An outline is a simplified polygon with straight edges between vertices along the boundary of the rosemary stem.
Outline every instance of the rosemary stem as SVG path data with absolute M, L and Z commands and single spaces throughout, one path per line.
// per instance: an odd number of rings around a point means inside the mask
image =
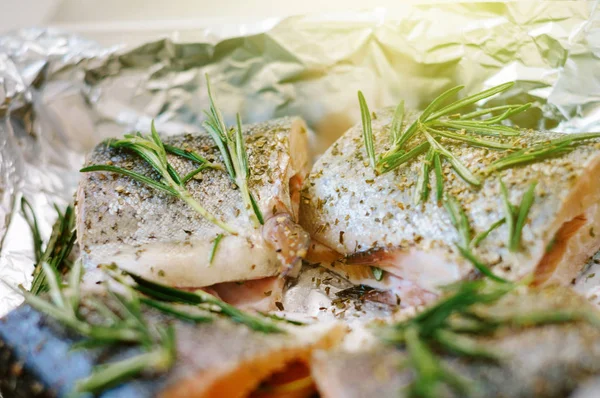
M 136 375 L 143 371 L 148 370 L 159 372 L 166 371 L 170 366 L 172 362 L 171 353 L 162 347 L 158 349 L 116 362 L 107 365 L 93 372 L 89 377 L 78 382 L 75 389 L 80 392 L 91 392 L 93 393 L 101 391 L 112 385 Z
M 191 207 L 203 217 L 221 228 L 227 232 L 233 235 L 238 235 L 237 231 L 227 224 L 217 218 L 210 213 L 199 203 L 194 199 L 187 189 L 175 185 L 174 187 L 182 200 L 183 200 Z

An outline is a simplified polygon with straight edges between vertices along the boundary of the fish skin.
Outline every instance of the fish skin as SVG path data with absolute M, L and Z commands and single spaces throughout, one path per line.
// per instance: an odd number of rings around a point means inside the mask
M 300 332 L 299 327 L 281 324 L 288 332 L 284 334 L 263 334 L 226 319 L 218 318 L 212 322 L 199 324 L 169 318 L 150 309 L 145 314 L 150 323 L 162 324 L 171 323 L 175 328 L 177 348 L 177 360 L 173 368 L 164 375 L 147 375 L 130 380 L 99 394 L 99 398 L 140 398 L 161 397 L 168 398 L 184 396 L 205 397 L 219 396 L 238 397 L 247 396 L 260 382 L 274 372 L 281 371 L 289 362 L 310 360 L 310 352 L 317 347 L 325 349 L 338 343 L 345 330 L 338 324 L 308 326 Z M 137 348 L 123 345 L 105 349 L 85 349 L 73 350 L 73 344 L 81 339 L 53 320 L 25 304 L 10 313 L 0 321 L 0 392 L 7 398 L 67 397 L 77 381 L 88 376 L 94 366 L 107 360 L 120 359 L 139 353 Z
M 479 342 L 503 355 L 498 365 L 489 362 L 468 360 L 444 355 L 442 359 L 447 366 L 459 374 L 474 381 L 477 387 L 468 397 L 564 397 L 600 375 L 600 327 L 583 322 L 545 325 L 520 329 L 504 328 L 492 336 L 478 338 Z M 377 343 L 356 351 L 337 349 L 329 351 L 316 351 L 314 355 L 312 373 L 323 398 L 340 397 L 349 398 L 376 397 L 401 397 L 408 396 L 407 388 L 413 377 L 406 353 L 403 349 L 390 347 L 381 343 Z M 585 308 L 600 314 L 589 302 L 568 289 L 556 287 L 512 295 L 487 310 L 497 314 L 533 311 L 552 308 L 578 310 Z M 440 397 L 454 397 L 448 390 Z
M 239 192 L 225 171 L 206 169 L 196 178 L 190 180 L 186 186 L 196 200 L 211 213 L 235 228 L 239 232 L 239 236 L 225 235 L 219 245 L 213 263 L 209 265 L 209 257 L 215 238 L 224 231 L 200 216 L 183 201 L 139 183 L 128 177 L 106 172 L 84 172 L 77 194 L 77 222 L 78 238 L 85 266 L 92 268 L 99 264 L 116 262 L 123 268 L 155 281 L 181 287 L 200 287 L 222 282 L 257 279 L 288 272 L 298 265 L 308 246 L 309 236 L 297 226 L 297 204 L 293 202 L 294 193 L 290 191 L 290 180 L 304 178 L 308 169 L 307 136 L 304 123 L 299 118 L 283 118 L 263 123 L 243 126 L 250 170 L 249 189 L 255 196 L 268 226 L 257 229 L 252 225 Z M 156 179 L 157 175 L 148 164 L 127 150 L 111 148 L 104 144 L 99 144 L 88 158 L 86 165 L 107 164 L 124 167 Z M 221 163 L 221 156 L 212 139 L 206 134 L 184 134 L 163 139 L 165 143 L 185 149 L 191 149 L 214 162 Z M 199 166 L 186 159 L 169 154 L 168 160 L 182 177 Z M 268 240 L 274 236 L 280 240 Z
M 363 145 L 362 126 L 357 125 L 344 134 L 315 164 L 305 183 L 301 200 L 301 225 L 310 233 L 313 240 L 329 248 L 341 258 L 347 257 L 351 260 L 360 253 L 374 253 L 370 265 L 376 265 L 418 285 L 429 291 L 437 291 L 437 287 L 470 276 L 474 269 L 453 246 L 460 239 L 444 207 L 438 204 L 433 191 L 424 204 L 414 205 L 414 189 L 425 154 L 390 172 L 378 176 L 371 168 Z M 570 247 L 566 249 L 540 283 L 570 283 L 579 272 L 588 258 L 600 248 L 600 235 L 588 231 L 600 231 L 600 186 L 592 180 L 600 170 L 600 152 L 596 139 L 581 145 L 571 153 L 541 162 L 496 172 L 486 178 L 482 177 L 482 187 L 478 189 L 471 187 L 443 163 L 445 179 L 444 190 L 456 197 L 465 209 L 475 236 L 504 216 L 499 182 L 501 177 L 508 189 L 511 203 L 518 204 L 532 182 L 537 181 L 535 199 L 522 234 L 522 250 L 512 254 L 506 246 L 508 228 L 505 224 L 492 232 L 473 252 L 486 263 L 493 265 L 493 271 L 500 276 L 512 280 L 517 280 L 534 271 L 544 255 L 546 249 L 563 224 L 581 215 L 587 220 L 569 241 Z M 447 140 L 442 141 L 474 174 L 506 154 L 500 151 L 471 147 Z M 376 153 L 382 153 L 389 145 L 389 131 L 394 109 L 385 109 L 377 112 L 372 124 Z M 523 131 L 522 136 L 497 139 L 489 136 L 485 139 L 508 141 L 514 139 L 517 146 L 529 145 L 540 140 L 562 137 L 557 133 Z M 417 113 L 406 112 L 407 124 L 415 120 Z M 433 171 L 430 175 L 430 184 L 436 184 Z M 361 259 L 362 264 L 368 263 L 368 254 Z

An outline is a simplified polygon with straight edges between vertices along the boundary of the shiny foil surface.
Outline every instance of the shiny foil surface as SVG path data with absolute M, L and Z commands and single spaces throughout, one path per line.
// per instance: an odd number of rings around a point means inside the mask
M 240 112 L 243 122 L 256 122 L 286 115 L 299 115 L 306 120 L 313 132 L 311 146 L 316 155 L 361 118 L 355 93 L 362 89 L 371 108 L 393 105 L 404 99 L 407 107 L 420 109 L 444 90 L 459 84 L 465 86 L 462 96 L 508 81 L 517 82 L 511 90 L 492 100 L 494 104 L 533 102 L 533 107 L 516 121 L 520 126 L 568 132 L 600 131 L 600 14 L 594 1 L 525 1 L 412 5 L 400 5 L 392 10 L 381 9 L 293 17 L 276 21 L 269 19 L 263 25 L 239 26 L 238 31 L 193 32 L 161 39 L 153 39 L 130 49 L 122 46 L 104 48 L 81 37 L 49 29 L 25 29 L 0 38 L 0 280 L 0 316 L 20 303 L 22 299 L 7 286 L 29 285 L 33 268 L 32 240 L 28 225 L 20 213 L 20 199 L 25 196 L 37 213 L 43 238 L 47 238 L 56 215 L 53 205 L 63 207 L 72 201 L 84 156 L 98 141 L 134 130 L 147 131 L 153 118 L 163 134 L 199 130 L 208 103 L 203 74 L 208 73 L 227 123 L 233 124 L 235 112 Z M 303 286 L 295 286 L 286 300 L 286 310 L 312 313 L 330 298 L 320 292 L 311 293 L 309 277 Z M 600 301 L 600 274 L 593 265 L 575 286 L 594 300 Z M 207 37 L 205 42 L 190 41 L 189 37 Z

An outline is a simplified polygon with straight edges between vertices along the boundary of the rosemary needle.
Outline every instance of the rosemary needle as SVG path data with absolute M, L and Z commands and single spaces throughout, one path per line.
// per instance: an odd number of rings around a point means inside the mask
M 250 172 L 247 154 L 243 136 L 240 115 L 236 115 L 237 124 L 235 129 L 229 130 L 225 124 L 223 117 L 217 106 L 212 91 L 208 74 L 205 75 L 210 105 L 209 111 L 204 111 L 208 119 L 202 124 L 219 149 L 224 161 L 226 168 L 231 180 L 240 190 L 247 211 L 252 221 L 256 227 L 264 224 L 264 218 L 254 197 L 248 187 L 248 180 L 250 176 Z

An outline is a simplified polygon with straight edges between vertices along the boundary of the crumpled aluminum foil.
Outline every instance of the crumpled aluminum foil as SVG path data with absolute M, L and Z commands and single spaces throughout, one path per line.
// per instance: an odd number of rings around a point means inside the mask
M 493 103 L 534 102 L 534 107 L 517 121 L 521 126 L 571 132 L 600 131 L 600 16 L 596 2 L 544 1 L 401 5 L 393 9 L 293 17 L 275 23 L 270 19 L 248 36 L 243 25 L 232 38 L 230 27 L 223 33 L 228 39 L 212 40 L 220 34 L 213 30 L 210 42 L 194 42 L 170 38 L 151 40 L 134 48 L 104 48 L 85 39 L 50 29 L 25 29 L 0 38 L 0 242 L 0 279 L 10 285 L 30 284 L 33 259 L 29 228 L 17 209 L 21 197 L 27 197 L 37 213 L 44 238 L 56 216 L 52 204 L 63 206 L 72 200 L 79 176 L 77 171 L 85 155 L 99 140 L 133 130 L 147 130 L 153 118 L 162 132 L 173 133 L 199 129 L 207 103 L 204 73 L 209 74 L 227 122 L 232 124 L 237 111 L 245 122 L 255 122 L 285 115 L 301 115 L 316 133 L 312 145 L 316 153 L 325 149 L 335 138 L 360 119 L 355 92 L 362 89 L 371 107 L 393 105 L 403 98 L 408 107 L 422 108 L 439 93 L 459 83 L 465 86 L 464 95 L 510 80 L 517 84 Z M 17 305 L 22 299 L 0 282 L 0 315 Z M 592 268 L 578 283 L 577 287 L 600 297 L 599 279 Z M 310 313 L 310 303 L 301 302 L 302 308 Z M 185 37 L 195 37 L 187 31 Z

